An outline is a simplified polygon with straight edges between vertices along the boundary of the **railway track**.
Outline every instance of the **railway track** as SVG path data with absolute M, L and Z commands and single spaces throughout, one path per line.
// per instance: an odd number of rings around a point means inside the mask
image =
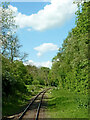
M 15 116 L 11 116 L 3 118 L 1 119 L 4 120 L 39 120 L 39 115 L 42 102 L 44 96 L 47 91 L 48 90 L 52 88 L 47 88 L 47 89 L 42 91 L 35 96 L 32 100 L 26 107 L 23 111 L 22 113 L 18 114 Z M 33 114 L 32 111 L 33 109 L 34 111 L 34 115 L 31 114 Z M 35 111 L 34 109 L 35 107 Z
M 42 102 L 44 96 L 47 91 L 47 90 L 51 89 L 49 88 L 45 90 L 44 90 L 36 95 L 34 99 L 33 99 L 31 103 L 29 103 L 27 107 L 26 107 L 22 113 L 18 118 L 17 120 L 24 120 L 28 118 L 28 119 L 33 120 L 38 120 L 41 106 Z M 37 101 L 38 101 L 35 109 L 36 109 L 34 113 L 34 115 L 32 118 L 32 114 L 30 108 L 33 108 L 31 107 L 36 105 L 34 105 L 36 100 Z M 29 119 L 29 117 L 30 117 L 30 118 Z

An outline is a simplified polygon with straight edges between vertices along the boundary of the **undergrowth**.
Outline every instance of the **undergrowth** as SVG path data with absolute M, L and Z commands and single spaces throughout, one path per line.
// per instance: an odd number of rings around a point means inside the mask
M 88 118 L 88 95 L 84 95 L 79 93 L 74 93 L 63 89 L 57 88 L 55 88 L 53 89 L 47 93 L 48 97 L 49 97 L 48 100 L 48 117 L 53 118 Z

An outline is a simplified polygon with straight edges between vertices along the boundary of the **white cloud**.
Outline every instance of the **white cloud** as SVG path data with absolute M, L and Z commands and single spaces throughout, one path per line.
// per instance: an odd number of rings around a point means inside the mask
M 28 28 L 27 31 L 31 31 L 31 28 Z
M 10 2 L 50 2 L 52 0 L 1 0 L 1 2 L 7 2 L 5 1 Z
M 52 43 L 43 43 L 43 44 L 39 46 L 34 48 L 37 52 L 38 50 L 37 56 L 41 56 L 45 53 L 49 51 L 55 51 L 59 49 L 60 48 L 56 47 L 58 46 Z
M 37 67 L 46 67 L 51 68 L 52 64 L 52 62 L 51 61 L 41 62 L 35 62 L 32 60 L 30 60 L 26 62 L 23 64 L 28 65 L 32 65 L 33 67 L 33 65 Z
M 51 0 L 51 4 L 45 6 L 44 9 L 40 10 L 35 14 L 33 14 L 29 16 L 26 15 L 19 12 L 18 12 L 17 8 L 12 6 L 11 9 L 14 9 L 15 12 L 17 12 L 17 15 L 15 19 L 17 24 L 22 28 L 27 27 L 29 27 L 35 30 L 44 30 L 58 26 L 62 25 L 63 23 L 72 17 L 72 14 L 74 14 L 76 10 L 77 6 L 76 4 L 73 4 L 73 0 Z

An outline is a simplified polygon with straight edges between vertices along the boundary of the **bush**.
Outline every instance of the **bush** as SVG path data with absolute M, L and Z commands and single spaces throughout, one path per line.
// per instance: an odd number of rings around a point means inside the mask
M 39 84 L 39 81 L 38 80 L 34 80 L 32 83 L 32 84 L 37 85 Z

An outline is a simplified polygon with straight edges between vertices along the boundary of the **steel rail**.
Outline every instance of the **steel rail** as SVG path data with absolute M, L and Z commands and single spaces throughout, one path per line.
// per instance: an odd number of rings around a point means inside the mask
M 44 91 L 41 98 L 40 102 L 38 106 L 37 112 L 35 120 L 38 120 L 40 110 L 42 102 L 42 100 L 46 91 Z
M 44 90 L 36 95 L 36 96 L 28 106 L 26 107 L 21 115 L 18 120 L 22 120 L 23 117 L 28 110 L 29 108 L 35 101 L 38 97 L 40 95 L 42 94 L 40 93 L 43 93 L 41 98 L 40 101 L 39 105 L 38 106 L 36 115 L 35 120 L 38 120 L 38 118 L 41 106 L 43 97 L 47 90 L 52 89 L 50 88 L 46 88 L 48 89 Z
M 42 93 L 46 90 L 41 91 L 43 92 L 38 93 L 34 99 L 33 99 L 31 103 L 29 103 L 29 105 L 25 108 L 23 112 L 20 116 L 18 120 L 21 120 L 22 118 L 25 114 L 29 108 L 31 106 L 41 93 Z

